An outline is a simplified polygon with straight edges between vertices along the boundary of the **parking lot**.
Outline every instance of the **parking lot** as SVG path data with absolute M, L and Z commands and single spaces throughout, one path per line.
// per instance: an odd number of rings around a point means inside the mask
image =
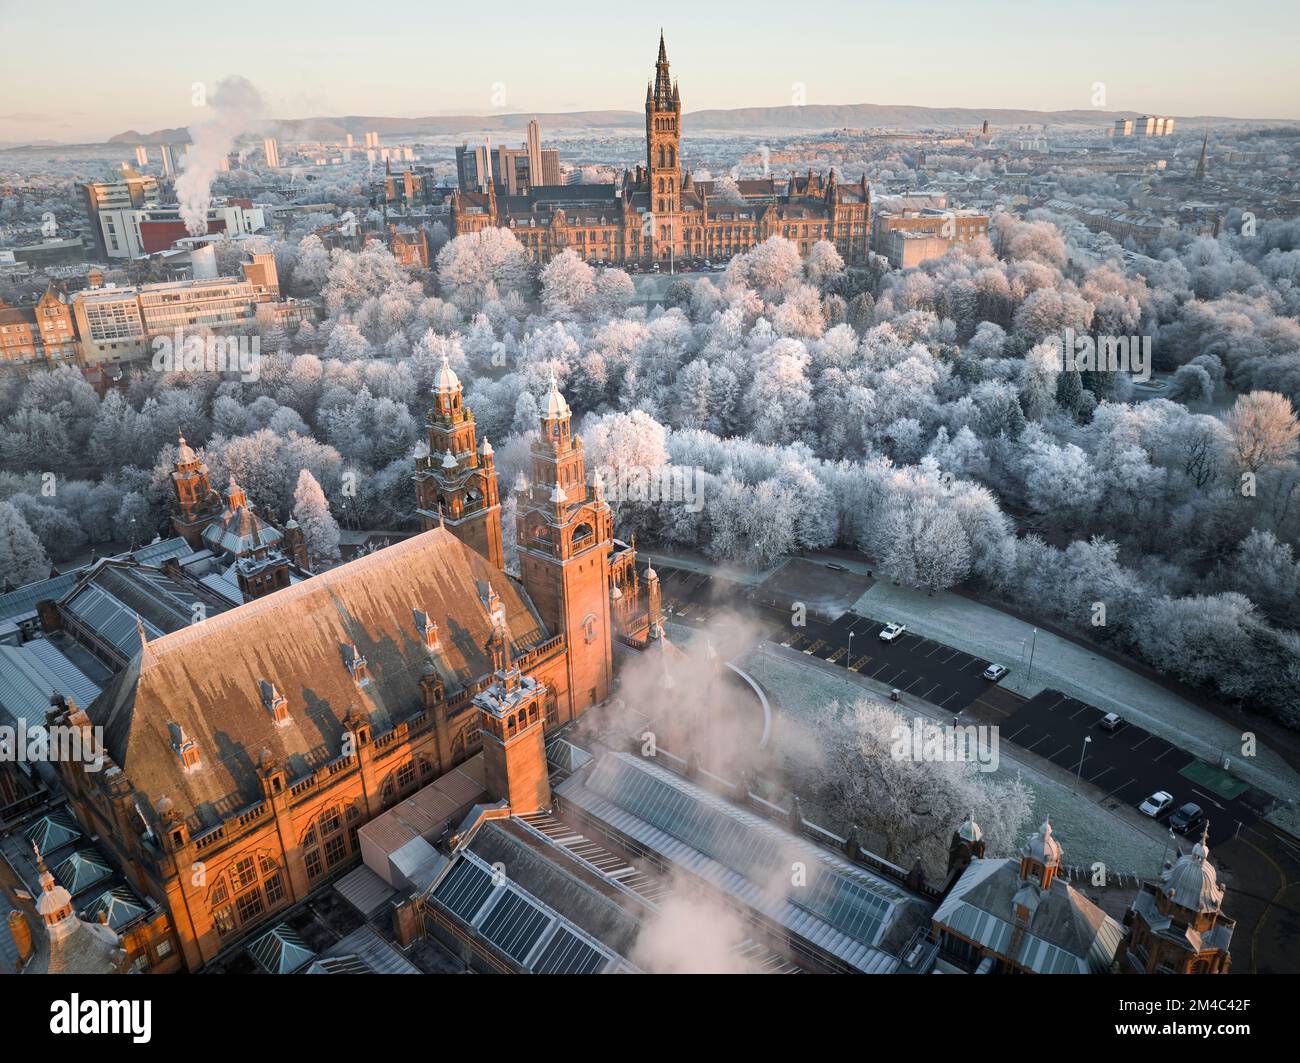
M 770 636 L 773 640 L 915 696 L 956 714 L 986 693 L 990 685 L 981 675 L 990 662 L 908 632 L 891 643 L 882 642 L 878 637 L 884 623 L 849 612 L 828 624 L 809 619 L 803 628 L 786 627 Z
M 1247 787 L 1232 798 L 1187 774 L 1213 776 L 1214 770 L 1167 741 L 1129 723 L 1112 733 L 1101 726 L 1103 711 L 1056 691 L 1046 690 L 1022 705 L 1001 723 L 1001 737 L 1044 758 L 1104 791 L 1103 803 L 1136 807 L 1144 798 L 1161 789 L 1175 797 L 1170 812 L 1188 801 L 1199 804 L 1209 821 L 1212 847 L 1233 837 L 1239 829 L 1255 821 L 1266 809 L 1267 796 Z M 1167 824 L 1169 812 L 1159 818 Z

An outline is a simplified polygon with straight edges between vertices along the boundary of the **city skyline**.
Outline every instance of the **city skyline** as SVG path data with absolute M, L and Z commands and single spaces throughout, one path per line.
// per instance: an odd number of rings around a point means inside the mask
M 234 20 L 256 12 L 258 32 L 234 47 L 207 42 L 208 13 L 178 9 L 165 23 L 98 27 L 95 39 L 105 55 L 149 55 L 149 62 L 98 69 L 95 55 L 19 52 L 10 66 L 7 109 L 0 115 L 0 142 L 96 142 L 133 128 L 145 134 L 194 122 L 193 85 L 213 86 L 234 73 L 258 86 L 268 120 L 343 115 L 401 117 L 627 110 L 627 75 L 638 60 L 636 44 L 664 25 L 679 69 L 692 72 L 692 109 L 871 103 L 895 106 L 1132 111 L 1261 119 L 1288 119 L 1300 94 L 1300 75 L 1288 61 L 1285 32 L 1251 37 L 1247 49 L 1225 48 L 1213 5 L 1158 3 L 1136 11 L 1108 0 L 1079 13 L 1037 13 L 1031 21 L 1001 1 L 973 21 L 956 5 L 941 2 L 919 32 L 915 19 L 894 18 L 891 8 L 877 10 L 836 3 L 824 7 L 824 26 L 791 40 L 766 31 L 763 17 L 745 20 L 669 2 L 646 15 L 600 9 L 584 0 L 578 6 L 600 20 L 573 18 L 574 32 L 556 34 L 542 53 L 526 35 L 512 41 L 489 35 L 495 20 L 531 17 L 518 5 L 458 13 L 423 32 L 392 34 L 393 25 L 418 25 L 428 18 L 417 6 L 398 0 L 383 23 L 332 32 L 347 11 L 333 0 L 314 6 L 308 29 L 296 11 L 256 9 L 238 0 L 223 9 Z M 5 16 L 13 33 L 34 32 L 38 11 L 12 11 Z M 1266 8 L 1252 1 L 1236 7 L 1236 21 L 1253 26 Z M 1150 48 L 1177 24 L 1181 37 L 1177 53 Z M 201 41 L 193 50 L 167 45 L 164 38 Z M 1014 62 L 996 62 L 997 48 L 1015 48 Z M 1295 23 L 1294 12 L 1268 12 L 1272 19 Z M 444 31 L 454 31 L 455 46 L 441 45 Z M 865 46 L 871 57 L 864 65 L 857 51 Z M 764 4 L 775 15 L 786 7 Z

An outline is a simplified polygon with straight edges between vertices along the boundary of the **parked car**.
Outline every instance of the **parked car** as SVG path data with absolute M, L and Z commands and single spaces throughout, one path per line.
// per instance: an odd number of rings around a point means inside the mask
M 1138 810 L 1144 814 L 1153 818 L 1157 818 L 1164 814 L 1175 803 L 1172 795 L 1164 791 L 1157 791 L 1148 797 L 1138 806 Z
M 1126 722 L 1117 713 L 1107 713 L 1100 722 L 1100 725 L 1103 729 L 1113 733 L 1118 731 L 1124 727 Z
M 1188 802 L 1176 810 L 1171 816 L 1169 822 L 1170 828 L 1184 835 L 1189 835 L 1202 827 L 1205 818 L 1203 811 L 1198 805 L 1192 802 Z
M 996 682 L 1001 680 L 1009 671 L 1008 667 L 997 663 L 992 663 L 983 673 L 983 678 Z
M 879 636 L 880 640 L 887 643 L 891 643 L 901 637 L 907 629 L 905 624 L 889 623 L 880 631 Z

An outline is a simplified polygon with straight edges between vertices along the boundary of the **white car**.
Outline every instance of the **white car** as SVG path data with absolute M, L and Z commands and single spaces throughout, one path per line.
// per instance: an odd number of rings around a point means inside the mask
M 1147 798 L 1138 806 L 1138 810 L 1144 814 L 1153 818 L 1157 818 L 1166 812 L 1174 803 L 1174 797 L 1167 792 L 1157 791 Z
M 999 681 L 1008 674 L 1009 669 L 1004 665 L 993 663 L 983 673 L 983 678 L 996 682 Z
M 879 636 L 880 640 L 887 643 L 891 643 L 901 637 L 906 631 L 906 625 L 895 623 L 889 623 L 880 631 Z

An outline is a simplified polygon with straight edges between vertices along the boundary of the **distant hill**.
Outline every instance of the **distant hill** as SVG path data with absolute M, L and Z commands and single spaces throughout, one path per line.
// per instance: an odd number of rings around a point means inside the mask
M 847 128 L 883 128 L 900 130 L 974 128 L 987 119 L 993 127 L 1003 129 L 1026 125 L 1105 129 L 1118 118 L 1136 118 L 1145 112 L 1079 109 L 1059 111 L 994 108 L 931 107 L 873 104 L 843 104 L 700 110 L 683 115 L 688 128 L 730 132 L 762 130 L 813 131 Z M 588 129 L 640 129 L 645 119 L 638 111 L 595 110 L 573 112 L 427 116 L 421 117 L 345 116 L 276 120 L 267 125 L 279 136 L 306 139 L 341 140 L 350 132 L 359 142 L 366 132 L 375 131 L 386 137 L 520 132 L 535 117 L 545 132 Z M 187 129 L 169 129 L 146 133 L 130 130 L 112 137 L 108 143 L 139 144 L 182 143 L 190 141 Z M 1210 124 L 1259 124 L 1296 123 L 1297 119 L 1243 119 L 1224 116 L 1173 116 L 1185 129 Z

